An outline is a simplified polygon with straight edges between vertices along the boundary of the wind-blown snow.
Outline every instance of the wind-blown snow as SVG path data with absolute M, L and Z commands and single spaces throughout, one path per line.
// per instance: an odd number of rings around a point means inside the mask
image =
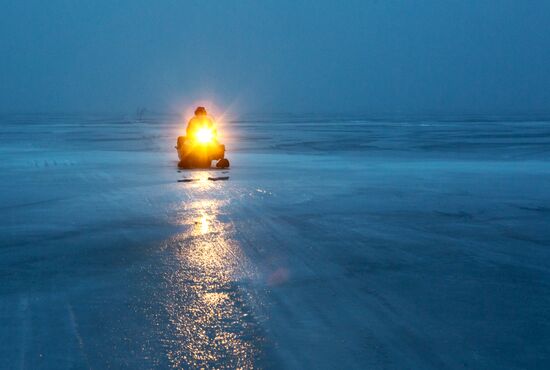
M 227 123 L 222 129 L 232 167 L 226 175 L 216 170 L 180 171 L 176 169 L 175 137 L 181 129 L 173 117 L 152 117 L 139 122 L 115 116 L 1 116 L 0 138 L 0 368 L 13 369 L 217 367 L 320 368 L 546 368 L 550 367 L 550 126 L 547 122 L 399 122 L 283 117 Z M 230 176 L 228 181 L 208 182 L 208 176 Z M 176 181 L 185 178 L 199 179 L 188 183 Z

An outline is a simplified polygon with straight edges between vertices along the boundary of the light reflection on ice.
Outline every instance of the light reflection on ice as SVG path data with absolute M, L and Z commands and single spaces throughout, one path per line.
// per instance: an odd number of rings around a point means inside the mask
M 175 254 L 177 268 L 166 276 L 169 283 L 169 293 L 164 303 L 174 335 L 167 338 L 168 357 L 173 366 L 179 368 L 253 368 L 260 352 L 258 345 L 259 341 L 255 333 L 255 323 L 251 321 L 243 291 L 239 286 L 239 281 L 252 274 L 249 263 L 238 244 L 231 236 L 231 224 L 224 223 L 219 219 L 220 209 L 225 202 L 211 199 L 200 199 L 192 202 L 185 207 L 185 215 L 178 221 L 189 226 L 186 231 L 176 236 L 170 243 L 178 248 Z M 204 186 L 211 186 L 207 180 Z M 199 187 L 199 191 L 205 188 Z

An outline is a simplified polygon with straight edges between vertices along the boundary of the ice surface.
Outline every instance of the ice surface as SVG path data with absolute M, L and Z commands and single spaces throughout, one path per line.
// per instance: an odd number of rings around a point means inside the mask
M 550 368 L 550 122 L 395 122 L 283 116 L 226 123 L 222 129 L 232 167 L 229 171 L 211 170 L 177 171 L 174 146 L 179 127 L 176 117 L 160 116 L 138 121 L 122 117 L 67 115 L 2 116 L 0 117 L 0 369 L 131 368 L 340 368 L 430 369 L 453 368 Z M 228 181 L 207 181 L 208 177 L 230 176 Z M 190 177 L 199 181 L 177 182 Z

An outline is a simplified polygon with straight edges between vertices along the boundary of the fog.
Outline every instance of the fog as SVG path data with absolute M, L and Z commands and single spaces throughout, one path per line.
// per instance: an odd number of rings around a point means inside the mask
M 132 112 L 139 108 L 161 111 L 178 111 L 195 102 L 207 100 L 239 112 L 341 113 L 376 114 L 547 114 L 550 101 L 550 26 L 550 2 L 513 0 L 335 1 L 138 1 L 3 1 L 0 14 L 0 112 Z

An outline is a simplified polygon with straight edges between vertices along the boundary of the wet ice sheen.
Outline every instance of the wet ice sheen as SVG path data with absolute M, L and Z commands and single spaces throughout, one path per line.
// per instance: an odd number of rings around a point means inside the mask
M 549 292 L 550 198 L 550 124 L 543 122 L 392 122 L 310 117 L 282 117 L 228 123 L 221 131 L 233 166 L 227 174 L 216 170 L 177 171 L 173 142 L 178 133 L 177 117 L 160 116 L 138 121 L 122 117 L 41 115 L 37 116 L 2 116 L 0 123 L 0 277 L 0 368 L 287 368 L 547 368 L 550 364 Z M 227 182 L 207 180 L 229 175 Z M 185 178 L 197 179 L 188 183 L 176 182 Z

